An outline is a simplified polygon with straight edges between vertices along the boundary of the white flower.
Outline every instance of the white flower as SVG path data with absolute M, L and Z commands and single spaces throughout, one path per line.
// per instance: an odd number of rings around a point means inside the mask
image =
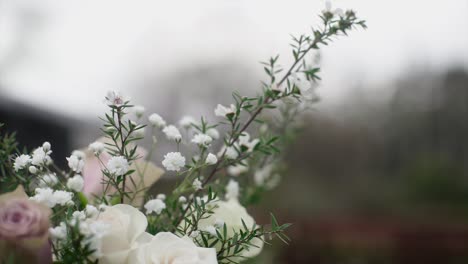
M 216 234 L 217 236 L 216 229 L 213 225 L 208 225 L 210 226 L 206 226 L 203 230 L 203 231 L 207 232 L 213 236 L 216 236 Z
M 307 80 L 307 79 L 304 74 L 300 74 L 303 76 L 299 76 L 297 73 L 293 73 L 290 77 L 290 82 L 296 86 L 299 90 L 302 95 L 314 87 L 314 81 L 310 80 Z
M 197 191 L 203 189 L 202 183 L 199 179 L 195 179 L 192 184 L 193 188 Z
M 178 129 L 173 125 L 168 125 L 170 126 L 167 126 L 162 130 L 165 134 L 168 140 L 172 140 L 179 141 L 183 138 L 182 137 Z
M 53 174 L 49 173 L 42 176 L 38 184 L 40 188 L 45 188 L 47 187 L 56 185 L 58 183 L 58 179 L 55 174 Z
M 166 205 L 163 200 L 159 199 L 152 199 L 154 200 L 149 200 L 144 206 L 144 207 L 146 210 L 146 214 L 150 214 L 153 212 L 154 212 L 159 215 L 162 211 L 162 210 L 166 208 Z
M 331 1 L 326 1 L 325 4 L 325 10 L 322 11 L 322 13 L 330 13 L 334 15 L 343 16 L 344 14 L 343 10 L 340 8 L 338 8 L 334 10 L 332 10 L 332 5 Z
M 217 129 L 213 128 L 209 128 L 206 132 L 207 135 L 214 139 L 214 140 L 219 139 L 220 135 Z
M 52 238 L 56 240 L 62 240 L 66 238 L 67 236 L 67 230 L 66 226 L 64 222 L 61 222 L 59 225 L 54 228 L 49 228 L 49 232 Z
M 211 202 L 216 206 L 212 209 L 213 213 L 207 218 L 202 219 L 199 221 L 198 228 L 205 231 L 208 226 L 222 227 L 225 223 L 227 227 L 227 237 L 229 238 L 234 236 L 234 233 L 244 229 L 243 227 L 242 220 L 244 221 L 247 227 L 251 227 L 255 225 L 255 221 L 248 213 L 244 207 L 235 199 L 233 199 L 226 201 L 221 201 Z M 263 241 L 257 237 L 250 241 L 252 242 L 253 246 L 250 246 L 248 250 L 243 250 L 241 256 L 248 258 L 253 257 L 259 254 L 263 246 Z M 216 248 L 219 250 L 221 246 L 221 243 L 217 243 Z M 222 220 L 224 223 L 221 224 Z M 236 260 L 240 261 L 241 259 Z
M 243 132 L 239 137 L 237 144 L 242 148 L 245 148 L 247 152 L 252 152 L 255 147 L 259 142 L 258 138 L 251 141 L 250 140 L 250 136 L 247 132 Z
M 50 208 L 52 208 L 56 205 L 56 201 L 53 194 L 53 190 L 50 188 L 36 188 L 35 191 L 35 195 L 30 198 L 30 199 L 40 203 L 44 204 Z
M 50 143 L 46 141 L 46 142 L 43 143 L 42 147 L 43 149 L 46 153 L 50 151 L 51 149 L 51 145 Z
M 195 124 L 197 123 L 195 119 L 193 117 L 189 116 L 185 116 L 179 121 L 179 125 L 184 128 L 187 129 L 188 129 L 193 125 L 191 124 Z
M 86 154 L 83 151 L 79 150 L 74 150 L 71 154 L 78 157 L 80 159 L 84 160 L 86 158 Z
M 80 192 L 83 190 L 84 184 L 84 180 L 82 176 L 80 175 L 76 175 L 73 177 L 68 179 L 67 183 L 67 187 L 72 190 L 76 192 Z
M 236 159 L 238 156 L 238 151 L 232 146 L 229 147 L 223 146 L 219 152 L 217 154 L 219 158 L 221 158 L 224 152 L 224 156 L 228 159 Z
M 76 224 L 76 221 L 83 222 L 87 217 L 86 213 L 83 211 L 76 211 L 72 213 L 72 222 L 71 222 L 73 225 Z M 83 234 L 87 233 L 83 231 L 82 234 Z
M 14 167 L 15 171 L 17 171 L 25 168 L 32 160 L 30 156 L 28 155 L 22 154 L 15 159 L 14 163 Z
M 99 264 L 112 264 L 141 263 L 143 262 L 132 262 L 128 261 L 128 256 L 133 249 L 137 248 L 140 240 L 150 235 L 145 232 L 147 225 L 147 220 L 144 214 L 137 209 L 129 205 L 123 204 L 119 204 L 111 207 L 107 207 L 105 211 L 99 214 L 97 218 L 93 220 L 90 220 L 90 225 L 95 221 L 99 221 L 103 224 L 107 225 L 108 227 L 96 243 L 96 246 L 100 252 Z
M 226 186 L 226 192 L 225 196 L 226 200 L 235 199 L 237 200 L 239 196 L 239 186 L 238 182 L 231 179 Z
M 236 107 L 232 104 L 228 107 L 226 107 L 220 104 L 219 103 L 214 111 L 215 115 L 218 116 L 223 117 L 227 117 L 235 114 L 236 110 Z
M 105 149 L 105 147 L 104 143 L 97 141 L 95 141 L 89 145 L 89 149 L 96 155 L 98 155 L 102 153 Z
M 105 204 L 101 204 L 98 206 L 98 210 L 101 212 L 104 212 L 109 206 Z
M 95 206 L 88 204 L 87 206 L 86 204 L 85 210 L 87 217 L 92 218 L 92 217 L 96 217 L 99 213 L 99 211 Z
M 121 156 L 115 156 L 110 159 L 107 164 L 107 167 L 110 173 L 119 176 L 124 175 L 129 169 L 129 165 L 127 159 Z
M 202 146 L 206 147 L 210 145 L 213 139 L 209 136 L 205 134 L 196 134 L 191 141 L 192 142 L 200 146 Z
M 130 255 L 128 263 L 162 264 L 174 264 L 178 263 L 191 264 L 217 264 L 216 250 L 213 248 L 207 248 L 197 247 L 188 237 L 180 238 L 173 234 L 168 232 L 160 232 L 151 238 L 150 242 L 139 247 L 134 251 Z
M 51 160 L 50 156 L 51 150 L 45 151 L 43 147 L 38 147 L 40 148 L 35 149 L 32 154 L 32 158 L 31 162 L 33 165 L 40 166 L 46 165 L 50 164 Z
M 172 171 L 180 171 L 181 168 L 185 166 L 185 157 L 184 157 L 179 153 L 181 152 L 170 152 L 165 155 L 164 156 L 164 161 L 163 159 L 162 164 L 167 170 Z
M 145 107 L 140 105 L 135 105 L 133 109 L 135 114 L 137 117 L 137 118 L 141 118 L 145 111 Z
M 180 196 L 178 200 L 179 203 L 186 203 L 187 201 L 186 197 L 182 196 Z
M 218 161 L 217 157 L 214 154 L 210 153 L 209 153 L 206 158 L 205 162 L 207 163 L 205 164 L 213 165 L 217 163 Z
M 159 199 L 164 201 L 166 199 L 166 195 L 164 194 L 158 194 L 156 197 L 156 199 Z
M 106 101 L 107 105 L 114 106 L 120 106 L 124 104 L 125 102 L 129 101 L 129 98 L 123 96 L 119 93 L 115 91 L 108 91 L 106 98 Z
M 94 221 L 89 223 L 89 221 L 85 223 L 86 227 L 87 237 L 82 241 L 82 245 L 86 245 L 91 250 L 94 252 L 90 256 L 91 260 L 97 260 L 103 256 L 102 251 L 102 238 L 107 235 L 111 227 L 111 225 L 107 223 L 100 221 Z M 83 224 L 79 227 L 84 226 Z
M 152 113 L 148 118 L 148 119 L 152 126 L 160 128 L 162 128 L 166 126 L 166 123 L 164 119 L 159 115 L 155 113 Z
M 227 169 L 228 174 L 232 176 L 239 176 L 239 175 L 244 173 L 248 171 L 249 170 L 248 166 L 241 164 L 238 164 L 230 166 Z
M 72 202 L 73 193 L 65 191 L 59 190 L 55 191 L 54 190 L 53 196 L 54 202 L 63 206 L 66 205 L 70 204 L 71 200 Z
M 68 162 L 68 165 L 74 172 L 79 173 L 81 172 L 84 166 L 84 160 L 77 155 L 73 155 L 73 153 L 71 156 L 66 158 Z

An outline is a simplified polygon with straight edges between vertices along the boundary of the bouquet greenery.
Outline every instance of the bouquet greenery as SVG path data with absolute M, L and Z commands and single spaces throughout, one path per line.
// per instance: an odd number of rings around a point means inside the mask
M 210 122 L 204 117 L 197 119 L 187 116 L 181 119 L 178 126 L 168 124 L 160 115 L 154 113 L 143 119 L 145 107 L 132 105 L 129 99 L 116 92 L 109 92 L 105 100 L 108 110 L 101 118 L 103 137 L 83 149 L 74 151 L 66 158 L 69 167 L 65 170 L 58 167 L 51 158 L 52 146 L 47 142 L 31 151 L 19 151 L 14 134 L 1 133 L 0 142 L 1 173 L 0 218 L 0 263 L 236 263 L 260 254 L 264 245 L 277 238 L 288 244 L 289 239 L 284 232 L 290 224 L 280 224 L 271 213 L 271 223 L 264 225 L 257 223 L 246 209 L 265 192 L 276 187 L 285 168 L 281 151 L 290 140 L 295 130 L 295 119 L 316 100 L 315 89 L 320 69 L 312 59 L 319 47 L 357 27 L 365 28 L 365 22 L 357 18 L 355 12 L 350 10 L 332 9 L 328 3 L 326 8 L 320 15 L 322 25 L 307 34 L 293 37 L 292 50 L 293 64 L 285 69 L 279 65 L 279 55 L 262 63 L 267 77 L 262 83 L 261 91 L 254 97 L 247 97 L 233 92 L 233 102 L 230 106 L 217 105 L 214 112 L 218 122 Z M 148 191 L 164 173 L 173 175 L 179 181 L 171 193 L 155 195 Z M 153 163 L 152 156 L 156 148 L 157 138 L 163 136 L 172 143 L 175 151 L 167 153 L 162 161 Z M 146 149 L 139 145 L 145 134 L 150 129 L 153 145 Z M 263 114 L 275 109 L 274 115 Z

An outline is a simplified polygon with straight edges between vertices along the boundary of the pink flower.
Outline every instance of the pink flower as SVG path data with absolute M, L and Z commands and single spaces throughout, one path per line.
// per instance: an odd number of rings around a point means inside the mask
M 20 186 L 14 191 L 0 196 L 0 263 L 4 263 L 2 257 L 7 258 L 13 254 L 17 263 L 52 263 L 52 258 L 48 236 L 50 209 L 45 206 L 30 200 L 29 200 L 22 187 Z
M 140 147 L 138 147 L 136 153 L 140 158 L 134 161 L 130 167 L 130 170 L 136 170 L 127 181 L 126 187 L 126 191 L 132 193 L 138 192 L 133 200 L 131 204 L 135 206 L 140 206 L 143 202 L 144 194 L 141 190 L 148 188 L 160 178 L 164 172 L 163 170 L 152 163 L 145 160 L 145 156 L 147 155 L 147 151 Z M 99 155 L 99 160 L 92 151 L 86 150 L 85 164 L 83 170 L 82 175 L 84 179 L 84 187 L 83 192 L 87 197 L 100 196 L 102 195 L 105 187 L 104 180 L 105 182 L 105 177 L 102 172 L 103 167 L 102 164 L 106 164 L 112 157 L 106 152 L 104 152 Z M 108 195 L 116 192 L 114 188 L 109 188 L 106 193 Z M 101 138 L 98 142 L 106 142 L 107 139 Z

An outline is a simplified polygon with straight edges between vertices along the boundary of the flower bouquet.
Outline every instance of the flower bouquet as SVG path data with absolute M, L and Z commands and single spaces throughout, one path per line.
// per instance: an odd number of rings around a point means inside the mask
M 247 97 L 233 92 L 233 103 L 228 106 L 218 104 L 214 110 L 217 122 L 209 122 L 207 118 L 183 117 L 178 126 L 169 124 L 159 115 L 154 113 L 145 117 L 144 106 L 133 106 L 130 99 L 116 92 L 109 92 L 104 100 L 109 110 L 101 117 L 103 137 L 66 157 L 68 169 L 59 168 L 51 157 L 53 149 L 48 141 L 31 151 L 19 151 L 14 134 L 2 133 L 0 139 L 1 176 L 0 215 L 0 263 L 188 263 L 194 264 L 227 263 L 239 263 L 260 253 L 265 244 L 276 238 L 288 244 L 289 239 L 284 232 L 290 224 L 280 224 L 271 213 L 271 223 L 259 224 L 246 210 L 262 193 L 276 187 L 285 168 L 281 151 L 291 139 L 297 128 L 295 120 L 317 100 L 315 89 L 320 69 L 312 59 L 313 53 L 339 35 L 346 35 L 349 30 L 358 27 L 365 28 L 365 22 L 357 18 L 354 11 L 333 10 L 328 6 L 320 15 L 322 25 L 308 34 L 294 37 L 292 45 L 293 64 L 284 69 L 279 64 L 278 55 L 262 63 L 267 76 L 257 96 Z M 163 176 L 176 178 L 177 184 L 170 193 L 154 195 L 149 189 Z M 173 151 L 165 154 L 162 161 L 154 162 L 152 156 L 159 140 L 165 139 L 172 142 Z M 144 148 L 139 143 L 151 129 L 151 146 Z

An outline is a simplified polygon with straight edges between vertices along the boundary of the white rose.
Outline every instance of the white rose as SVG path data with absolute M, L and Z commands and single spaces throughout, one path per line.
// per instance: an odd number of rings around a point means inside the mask
M 131 251 L 137 248 L 139 244 L 148 241 L 149 234 L 145 232 L 147 225 L 147 220 L 144 214 L 137 209 L 129 205 L 123 204 L 119 204 L 111 207 L 107 207 L 105 211 L 99 214 L 99 216 L 95 219 L 109 225 L 109 231 L 102 237 L 101 244 L 101 257 L 98 262 L 102 264 L 110 263 L 114 264 L 118 264 L 133 263 L 128 261 L 128 257 Z
M 211 203 L 217 206 L 213 210 L 214 213 L 209 217 L 205 219 L 200 220 L 198 227 L 199 230 L 205 230 L 211 226 L 217 226 L 217 222 L 223 221 L 227 227 L 227 236 L 230 237 L 234 236 L 234 232 L 238 232 L 243 229 L 242 219 L 245 222 L 246 226 L 250 228 L 255 225 L 255 221 L 248 213 L 244 207 L 235 199 L 232 199 L 228 201 L 218 201 Z M 241 256 L 246 258 L 250 258 L 256 256 L 260 253 L 262 249 L 264 244 L 262 240 L 258 238 L 255 238 L 251 241 L 254 246 L 250 246 L 248 250 L 243 250 Z M 218 242 L 217 248 L 220 249 L 221 246 Z
M 188 237 L 180 238 L 173 234 L 168 232 L 162 232 L 155 235 L 150 242 L 141 246 L 130 254 L 128 262 L 131 263 L 160 264 L 175 264 L 179 263 L 190 264 L 217 264 L 216 250 L 213 248 L 205 248 L 197 247 Z

